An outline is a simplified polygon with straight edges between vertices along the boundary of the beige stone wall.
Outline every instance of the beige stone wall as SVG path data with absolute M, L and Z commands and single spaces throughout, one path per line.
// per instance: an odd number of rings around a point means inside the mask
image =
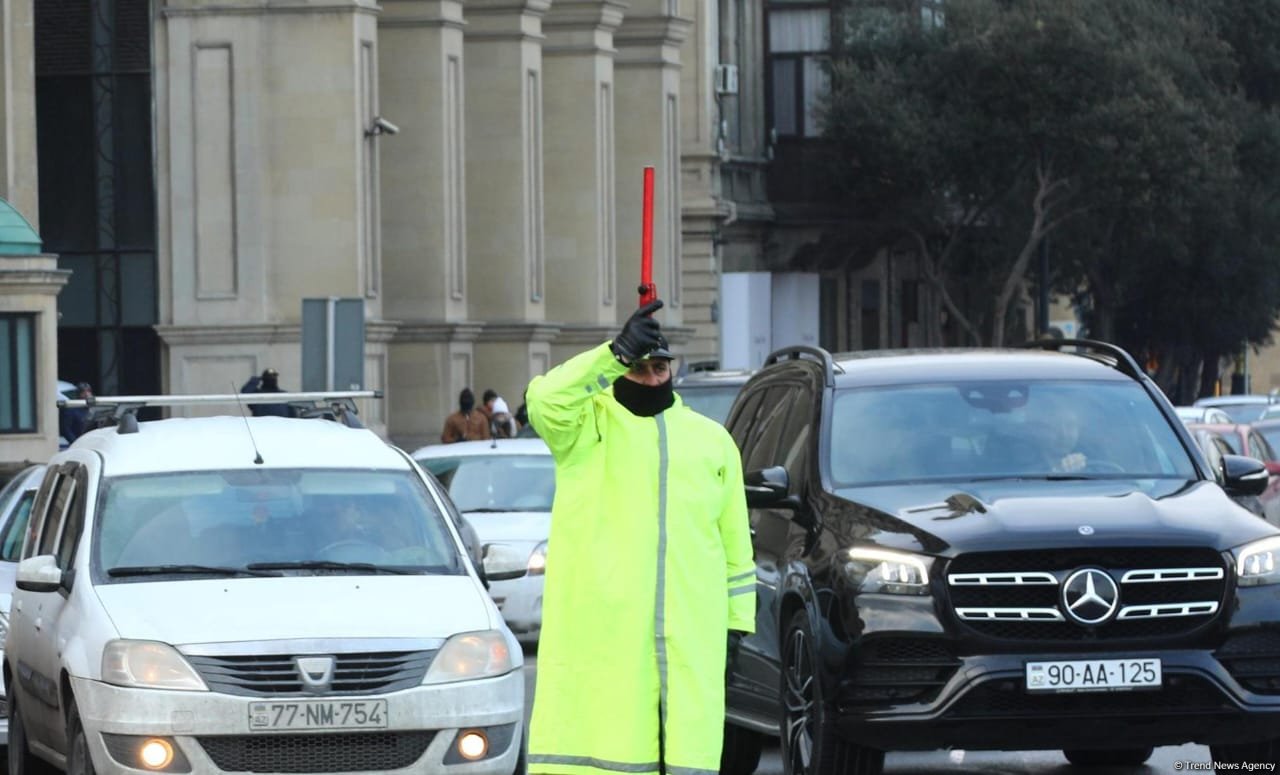
M 0 101 L 0 197 L 9 202 L 27 219 L 35 230 L 39 232 L 33 26 L 33 0 L 0 0 L 0 83 L 4 84 L 5 98 Z
M 70 271 L 57 269 L 57 257 L 53 255 L 33 256 L 0 256 L 0 313 L 34 313 L 36 317 L 36 373 L 35 377 L 37 428 L 36 433 L 0 435 L 0 465 L 22 462 L 45 462 L 58 450 L 58 409 L 53 399 L 56 394 L 57 368 L 57 320 L 56 297 L 69 278 Z

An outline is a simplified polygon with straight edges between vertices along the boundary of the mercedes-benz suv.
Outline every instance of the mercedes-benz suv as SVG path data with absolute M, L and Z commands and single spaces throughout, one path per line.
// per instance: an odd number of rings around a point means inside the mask
M 1250 458 L 1227 456 L 1220 484 L 1162 393 L 1127 353 L 1103 342 L 1059 341 L 1022 349 L 871 352 L 834 356 L 812 347 L 778 351 L 744 387 L 726 423 L 742 451 L 758 576 L 758 631 L 744 641 L 729 681 L 724 773 L 752 772 L 764 735 L 778 735 L 787 775 L 880 773 L 886 750 L 976 749 L 1061 749 L 1073 764 L 1142 764 L 1159 744 L 1206 743 L 1219 763 L 1276 762 L 1280 747 L 1280 540 L 1276 528 L 1239 507 L 1228 495 L 1256 493 L 1268 482 L 1264 465 Z

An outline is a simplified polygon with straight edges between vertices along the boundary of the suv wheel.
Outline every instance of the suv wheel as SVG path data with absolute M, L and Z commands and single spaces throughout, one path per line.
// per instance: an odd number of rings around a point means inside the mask
M 781 693 L 783 700 L 782 737 L 782 760 L 785 775 L 879 775 L 883 770 L 885 752 L 849 743 L 839 736 L 830 721 L 821 683 L 815 671 L 816 659 L 814 639 L 806 610 L 801 609 L 791 618 L 783 644 Z
M 757 770 L 765 738 L 760 734 L 726 722 L 724 729 L 722 756 L 718 775 L 751 775 Z
M 1210 746 L 1211 759 L 1223 767 L 1217 772 L 1238 771 L 1245 769 L 1242 765 L 1246 763 L 1262 764 L 1267 763 L 1274 765 L 1280 762 L 1280 739 L 1275 739 L 1254 743 Z
M 9 725 L 8 735 L 7 766 L 8 775 L 43 775 L 52 771 L 51 767 L 31 754 L 29 747 L 22 714 L 15 694 L 8 697 Z
M 1063 750 L 1063 754 L 1070 763 L 1077 766 L 1138 766 L 1144 764 L 1154 752 L 1152 747 L 1141 748 L 1104 750 L 1075 750 L 1071 749 Z
M 67 775 L 95 775 L 95 770 L 91 757 L 87 740 L 87 736 L 78 714 L 78 709 L 73 699 L 70 705 L 68 713 L 68 738 L 70 747 L 67 765 Z

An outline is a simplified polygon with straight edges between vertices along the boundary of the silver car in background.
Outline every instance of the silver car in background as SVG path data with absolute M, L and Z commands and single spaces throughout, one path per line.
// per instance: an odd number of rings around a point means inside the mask
M 483 567 L 489 583 L 489 591 L 510 629 L 523 644 L 536 643 L 540 630 L 544 580 L 552 505 L 555 491 L 555 463 L 545 442 L 535 437 L 432 445 L 415 450 L 411 456 L 446 487 L 452 501 L 476 531 L 483 547 Z
M 43 479 L 46 468 L 42 463 L 24 468 L 0 490 L 0 661 L 3 661 L 3 644 L 8 632 L 10 608 L 15 584 L 17 568 L 33 502 Z M 0 698 L 3 702 L 3 711 L 0 715 L 0 745 L 7 745 L 8 735 L 7 701 L 6 688 L 0 675 Z

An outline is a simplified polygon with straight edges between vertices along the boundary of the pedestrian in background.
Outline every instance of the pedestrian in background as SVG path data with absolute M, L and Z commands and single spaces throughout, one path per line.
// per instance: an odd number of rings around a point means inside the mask
M 442 443 L 451 443 L 474 440 L 486 440 L 491 438 L 488 419 L 484 412 L 476 408 L 474 395 L 469 388 L 464 388 L 459 394 L 459 410 L 448 416 L 445 422 L 441 437 Z
M 716 773 L 721 760 L 726 660 L 743 633 L 755 631 L 755 575 L 738 447 L 722 425 L 686 408 L 672 391 L 672 355 L 653 315 L 663 304 L 657 300 L 634 313 L 616 338 L 574 357 L 531 381 L 526 396 L 529 417 L 556 460 L 556 495 L 552 518 L 536 685 L 528 755 L 529 773 Z
M 64 408 L 60 413 L 60 435 L 70 444 L 86 432 L 89 418 L 89 409 L 85 407 L 76 407 L 74 408 Z M 77 390 L 74 400 L 86 400 L 93 397 L 93 392 L 88 382 L 81 382 L 76 384 Z
M 507 404 L 504 399 L 499 396 L 494 399 L 491 404 L 490 425 L 492 438 L 514 438 L 517 431 L 516 423 L 510 412 Z
M 251 377 L 241 389 L 241 393 L 249 394 L 272 393 L 281 393 L 285 392 L 278 384 L 278 371 L 273 368 L 266 368 L 260 376 Z M 253 416 L 266 416 L 291 417 L 292 413 L 288 404 L 282 403 L 252 403 L 247 406 Z

